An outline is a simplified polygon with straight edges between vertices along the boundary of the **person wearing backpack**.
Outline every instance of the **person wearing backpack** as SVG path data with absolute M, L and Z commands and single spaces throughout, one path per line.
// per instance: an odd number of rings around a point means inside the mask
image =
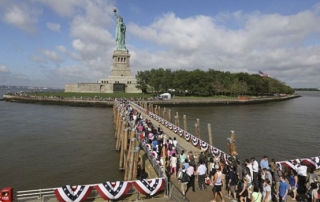
M 181 178 L 181 190 L 183 194 L 184 198 L 185 197 L 187 188 L 187 185 L 190 180 L 190 177 L 186 171 L 185 167 L 183 165 L 182 167 L 181 176 L 180 180 Z

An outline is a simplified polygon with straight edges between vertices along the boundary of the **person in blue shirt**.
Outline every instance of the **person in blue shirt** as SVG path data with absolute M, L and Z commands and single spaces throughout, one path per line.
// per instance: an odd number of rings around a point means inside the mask
M 288 193 L 289 189 L 289 187 L 288 183 L 284 180 L 283 176 L 280 176 L 280 180 L 279 193 L 279 202 L 286 202 L 287 200 Z
M 261 169 L 266 168 L 268 170 L 270 170 L 269 166 L 268 157 L 266 156 L 265 155 L 261 161 L 260 160 L 260 165 Z

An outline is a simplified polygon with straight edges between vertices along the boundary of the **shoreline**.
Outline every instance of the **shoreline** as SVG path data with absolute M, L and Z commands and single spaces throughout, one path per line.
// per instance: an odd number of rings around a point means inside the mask
M 146 102 L 161 106 L 206 106 L 236 105 L 257 104 L 272 102 L 284 101 L 292 99 L 302 97 L 299 95 L 287 95 L 289 96 L 277 97 L 267 97 L 253 98 L 245 100 L 236 98 L 232 99 L 203 99 L 199 98 L 193 99 L 189 99 L 181 100 L 183 99 L 159 100 L 139 100 L 135 102 Z M 113 107 L 114 101 L 99 100 L 93 99 L 66 99 L 38 97 L 29 97 L 14 95 L 3 95 L 3 97 L 0 101 L 23 103 L 39 104 L 46 105 L 58 105 L 80 107 L 109 107 L 109 108 Z

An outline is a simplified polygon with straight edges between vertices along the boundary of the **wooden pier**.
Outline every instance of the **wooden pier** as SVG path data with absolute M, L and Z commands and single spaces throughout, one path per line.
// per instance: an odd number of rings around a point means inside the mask
M 197 163 L 201 149 L 192 145 L 191 141 L 188 142 L 173 131 L 168 128 L 160 122 L 150 117 L 148 113 L 150 112 L 162 117 L 169 121 L 171 120 L 171 109 L 164 108 L 162 112 L 160 106 L 153 106 L 153 103 L 139 102 L 137 104 L 147 110 L 142 110 L 137 107 L 133 108 L 143 115 L 143 117 L 149 119 L 155 125 L 160 125 L 164 133 L 169 137 L 177 139 L 180 149 L 183 149 L 185 152 L 192 151 L 195 156 Z M 214 199 L 213 198 L 212 186 L 208 185 L 207 187 L 207 191 L 201 190 L 203 191 L 196 190 L 194 193 L 190 188 L 187 192 L 185 201 L 196 202 L 210 201 Z M 230 131 L 230 138 L 227 139 L 228 154 L 234 156 L 238 155 L 235 144 L 236 136 L 234 131 Z M 208 132 L 200 134 L 200 128 L 197 127 L 200 125 L 200 121 L 201 120 L 197 119 L 195 125 L 195 129 L 194 134 L 199 138 L 205 134 L 209 134 L 209 142 L 211 146 L 213 141 L 212 139 L 211 126 L 212 125 L 208 124 Z M 176 177 L 172 176 L 170 180 L 177 188 L 180 188 L 180 185 Z M 224 200 L 227 202 L 231 202 L 233 200 L 228 197 L 227 191 L 224 188 L 223 192 L 224 196 Z M 177 112 L 174 120 L 175 125 L 179 126 L 179 120 Z M 186 117 L 184 114 L 183 119 L 184 124 L 182 125 L 187 132 Z M 287 201 L 294 202 L 289 195 Z M 305 196 L 302 196 L 300 201 L 305 200 Z M 195 181 L 195 187 L 198 187 L 196 179 Z M 218 197 L 217 201 L 221 201 L 219 197 Z

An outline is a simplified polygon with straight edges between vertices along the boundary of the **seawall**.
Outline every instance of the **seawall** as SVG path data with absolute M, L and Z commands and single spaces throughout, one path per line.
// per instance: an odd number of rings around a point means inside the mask
M 151 104 L 162 106 L 178 106 L 176 105 L 183 106 L 208 106 L 231 105 L 261 104 L 262 103 L 283 101 L 301 97 L 300 95 L 287 95 L 289 96 L 277 97 L 274 96 L 270 97 L 261 97 L 246 99 L 245 100 L 236 98 L 232 99 L 233 98 L 225 99 L 212 99 L 204 98 L 186 99 L 178 98 L 180 99 L 162 100 L 146 100 L 143 102 L 153 103 Z M 114 101 L 106 100 L 95 99 L 65 98 L 52 98 L 39 96 L 35 97 L 30 97 L 14 95 L 3 95 L 3 100 L 6 101 L 11 102 L 28 103 L 50 105 L 62 105 L 84 107 L 113 107 Z
M 113 107 L 114 102 L 112 101 L 98 100 L 90 99 L 66 99 L 56 98 L 36 97 L 29 97 L 10 95 L 3 95 L 3 100 L 6 101 L 10 102 L 27 103 L 37 104 L 50 105 L 63 105 L 81 107 Z

